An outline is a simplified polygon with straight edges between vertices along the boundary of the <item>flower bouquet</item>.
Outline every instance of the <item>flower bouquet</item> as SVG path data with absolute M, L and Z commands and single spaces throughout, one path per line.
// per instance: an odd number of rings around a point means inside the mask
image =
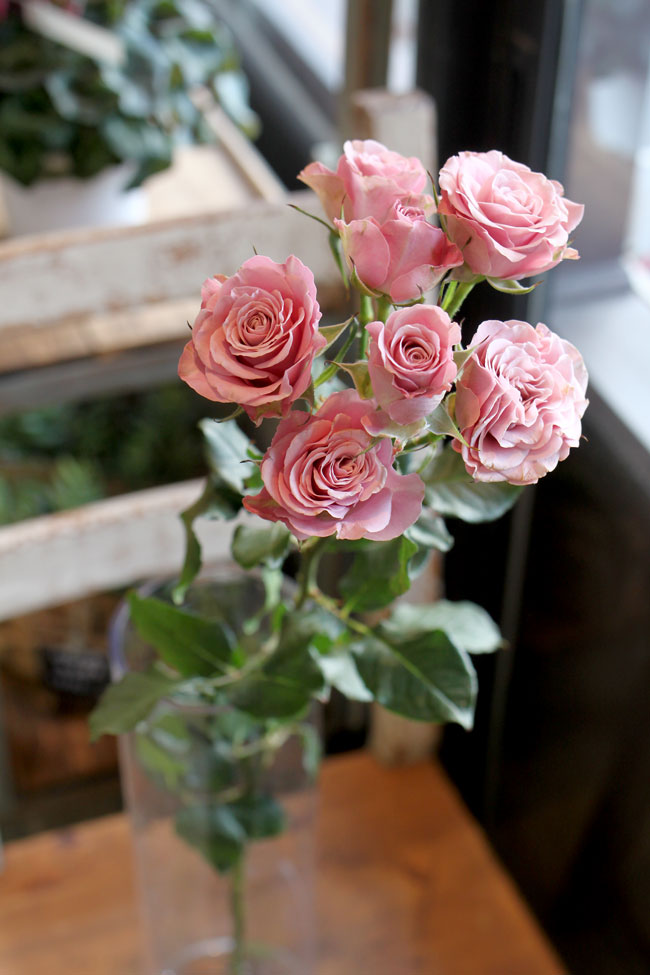
M 471 603 L 442 600 L 422 606 L 399 601 L 434 550 L 445 551 L 454 543 L 443 518 L 480 522 L 497 518 L 513 505 L 522 489 L 548 473 L 579 443 L 587 378 L 580 352 L 541 323 L 484 321 L 463 345 L 459 315 L 465 298 L 479 282 L 513 294 L 532 290 L 519 282 L 577 256 L 568 237 L 582 217 L 582 207 L 566 199 L 560 185 L 497 152 L 463 152 L 445 162 L 437 188 L 417 158 L 406 158 L 373 141 L 348 141 L 335 171 L 313 162 L 299 176 L 319 197 L 326 219 L 320 219 L 348 291 L 358 297 L 357 311 L 343 323 L 323 325 L 312 272 L 293 254 L 281 264 L 255 253 L 232 276 L 217 275 L 203 283 L 202 303 L 179 365 L 180 377 L 205 399 L 234 406 L 227 420 L 202 420 L 210 472 L 202 496 L 182 515 L 187 541 L 185 563 L 166 599 L 132 593 L 129 598 L 131 622 L 153 649 L 144 669 L 127 673 L 107 690 L 92 719 L 93 734 L 131 731 L 157 748 L 140 748 L 143 764 L 177 794 L 176 830 L 231 881 L 233 917 L 230 971 L 236 975 L 255 970 L 246 932 L 244 862 L 251 843 L 282 831 L 286 819 L 264 772 L 293 734 L 309 742 L 310 769 L 315 753 L 307 720 L 313 700 L 325 700 L 333 687 L 354 700 L 374 701 L 407 718 L 472 726 L 478 680 L 470 657 L 498 649 L 501 635 L 485 611 Z M 238 518 L 232 537 L 231 555 L 242 571 L 243 586 L 256 594 L 254 610 L 235 620 L 236 589 L 219 611 L 191 600 L 202 557 L 193 524 L 200 517 Z M 188 724 L 160 725 L 168 701 L 210 710 L 201 730 L 203 744 L 218 765 L 210 794 L 192 792 L 188 767 L 178 766 L 179 739 L 197 741 Z M 269 446 L 263 452 L 235 421 L 243 412 L 256 426 L 270 417 L 276 424 Z M 285 563 L 295 568 L 296 584 L 282 583 Z M 321 568 L 329 560 L 327 587 Z

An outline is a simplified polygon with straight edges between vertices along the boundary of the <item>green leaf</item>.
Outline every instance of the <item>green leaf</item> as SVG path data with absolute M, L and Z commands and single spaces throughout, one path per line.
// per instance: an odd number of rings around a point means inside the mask
M 294 610 L 285 620 L 281 638 L 283 645 L 295 651 L 304 648 L 312 648 L 321 653 L 327 653 L 332 645 L 346 629 L 345 624 L 321 607 L 312 603 L 308 603 L 298 611 Z
M 197 804 L 181 809 L 176 815 L 175 824 L 177 833 L 187 842 L 198 850 L 205 859 L 221 873 L 225 873 L 233 867 L 243 852 L 246 836 L 244 829 L 228 805 L 210 804 Z
M 383 293 L 373 290 L 360 279 L 353 261 L 349 260 L 352 265 L 352 271 L 350 277 L 350 279 L 355 288 L 361 292 L 365 296 L 380 299 L 384 297 Z
M 387 415 L 378 409 L 376 412 L 382 412 L 385 419 L 382 424 L 381 431 L 382 435 L 397 438 L 403 443 L 427 431 L 427 425 L 424 419 L 419 420 L 407 425 L 400 424 L 391 420 Z
M 258 718 L 287 718 L 302 712 L 307 706 L 312 697 L 323 688 L 323 675 L 311 652 L 312 647 L 316 648 L 320 639 L 329 639 L 323 628 L 323 617 L 330 615 L 310 610 L 306 612 L 294 613 L 283 618 L 281 631 L 278 637 L 278 648 L 270 654 L 262 666 L 238 683 L 230 696 L 234 706 Z M 335 619 L 333 624 L 340 626 Z
M 190 730 L 187 722 L 179 711 L 170 711 L 158 714 L 147 721 L 147 733 L 163 747 L 174 754 L 185 755 L 189 751 L 191 744 Z
M 389 630 L 384 631 L 380 626 L 377 632 L 381 639 L 369 637 L 352 645 L 356 665 L 363 681 L 372 693 L 375 700 L 388 709 L 411 719 L 433 722 L 455 722 L 469 730 L 472 726 L 477 690 L 477 678 L 470 658 L 439 629 L 404 640 L 397 640 Z
M 175 790 L 186 769 L 186 764 L 185 760 L 175 755 L 149 735 L 145 733 L 137 733 L 135 745 L 138 761 L 153 778 L 160 778 L 168 790 Z
M 206 676 L 224 672 L 231 659 L 232 648 L 230 636 L 222 624 L 202 618 L 155 598 L 138 596 L 134 591 L 128 597 L 131 618 L 141 636 L 155 647 L 163 660 L 185 677 Z
M 310 213 L 297 205 L 293 203 L 289 203 L 288 206 L 301 214 L 322 225 L 330 234 L 334 233 L 330 225 L 326 221 L 315 215 Z
M 349 295 L 349 281 L 346 266 L 341 251 L 340 240 L 338 231 L 330 230 L 328 239 L 330 250 L 340 274 L 347 293 Z
M 150 163 L 154 162 L 169 165 L 173 144 L 168 134 L 145 119 L 130 118 L 115 115 L 107 117 L 102 123 L 101 130 L 108 145 L 119 159 Z
M 467 360 L 470 358 L 473 353 L 473 349 L 471 348 L 466 349 L 458 348 L 453 353 L 454 362 L 459 373 L 460 373 Z
M 236 759 L 224 754 L 212 743 L 199 742 L 195 746 L 191 754 L 186 761 L 181 785 L 183 789 L 193 791 L 200 795 L 211 794 L 216 794 L 236 783 L 241 770 Z
M 466 470 L 461 455 L 449 447 L 439 451 L 421 475 L 426 485 L 426 503 L 441 515 L 459 518 L 467 522 L 476 523 L 494 520 L 500 517 L 512 507 L 517 500 L 522 488 L 505 482 L 478 482 L 473 480 Z
M 277 522 L 261 526 L 242 524 L 237 526 L 232 539 L 231 550 L 234 559 L 245 569 L 250 569 L 263 562 L 276 567 L 282 564 L 289 550 L 291 535 L 287 528 L 281 523 Z
M 499 279 L 487 277 L 486 280 L 495 290 L 507 294 L 518 294 L 523 295 L 531 293 L 541 282 L 539 281 L 528 287 L 523 287 L 517 280 Z
M 360 611 L 380 608 L 389 604 L 397 597 L 409 589 L 413 575 L 409 563 L 419 550 L 417 544 L 405 535 L 389 541 L 383 542 L 374 542 L 356 552 L 351 565 L 340 581 L 339 588 L 349 611 Z
M 353 658 L 349 652 L 338 652 L 321 656 L 318 661 L 327 684 L 342 693 L 348 700 L 364 702 L 372 702 L 373 696 L 361 679 Z
M 120 734 L 131 730 L 147 717 L 158 701 L 170 695 L 180 683 L 152 668 L 148 671 L 128 673 L 118 682 L 108 686 L 102 695 L 89 720 L 91 740 L 95 742 L 102 734 Z
M 257 611 L 244 620 L 242 626 L 243 633 L 247 635 L 257 634 L 264 623 L 270 624 L 271 630 L 277 632 L 280 627 L 279 623 L 286 611 L 286 605 L 281 602 L 283 585 L 286 584 L 286 579 L 279 566 L 271 565 L 263 565 L 260 571 L 261 578 L 263 583 L 265 596 L 264 601 Z
M 227 808 L 231 811 L 248 839 L 263 839 L 277 835 L 285 829 L 287 824 L 286 814 L 282 807 L 272 796 L 261 794 L 247 794 L 240 799 L 228 804 Z
M 231 869 L 240 857 L 247 842 L 276 836 L 286 828 L 287 821 L 284 809 L 273 797 L 262 794 L 248 794 L 231 803 L 203 803 L 186 807 L 176 814 L 176 829 L 179 835 L 198 850 L 210 864 L 223 874 Z
M 213 477 L 208 477 L 202 493 L 195 503 L 180 514 L 185 534 L 185 556 L 179 580 L 172 592 L 172 598 L 176 604 L 182 603 L 188 589 L 200 570 L 202 562 L 201 546 L 194 530 L 194 521 L 200 517 L 214 518 L 219 517 L 228 519 L 236 516 L 241 506 L 241 496 L 217 486 Z
M 421 548 L 436 549 L 443 552 L 447 552 L 453 547 L 454 539 L 448 531 L 443 518 L 425 508 L 419 519 L 405 531 L 405 535 Z
M 452 412 L 455 399 L 455 394 L 449 394 L 427 418 L 427 424 L 432 432 L 437 435 L 450 436 L 458 440 L 464 444 L 465 442 L 451 414 Z
M 312 381 L 304 392 L 299 399 L 305 402 L 309 406 L 310 410 L 313 410 L 315 403 L 315 389 L 313 381 Z
M 353 380 L 356 389 L 359 395 L 363 399 L 370 399 L 373 395 L 373 391 L 368 369 L 367 361 L 361 361 L 353 363 L 338 363 L 338 367 L 348 373 Z
M 419 473 L 426 468 L 428 464 L 434 455 L 441 438 L 441 437 L 431 433 L 426 435 L 426 442 L 421 446 L 416 449 L 410 446 L 405 450 L 398 454 L 395 460 L 396 467 L 402 473 Z
M 208 462 L 212 471 L 216 474 L 221 482 L 233 491 L 241 496 L 245 491 L 245 482 L 248 475 L 246 460 L 251 443 L 233 420 L 219 424 L 209 419 L 203 419 L 199 424 L 201 430 L 204 435 Z
M 327 341 L 327 345 L 320 350 L 321 354 L 325 352 L 350 325 L 355 319 L 353 315 L 343 323 L 329 326 L 321 326 L 319 329 L 319 333 L 325 337 Z
M 314 726 L 310 724 L 304 723 L 298 726 L 297 731 L 302 740 L 303 754 L 303 767 L 306 774 L 311 781 L 315 780 L 318 774 L 322 752 L 322 745 L 320 735 Z
M 236 707 L 259 719 L 274 718 L 284 720 L 304 712 L 311 698 L 311 693 L 296 680 L 282 673 L 266 672 L 256 672 L 240 682 L 233 692 L 231 699 Z M 319 674 L 319 683 L 323 682 Z
M 483 608 L 469 601 L 456 601 L 440 600 L 428 605 L 398 604 L 394 609 L 389 620 L 383 624 L 384 630 L 391 633 L 395 637 L 411 637 L 430 630 L 442 630 L 456 646 L 471 654 L 489 653 L 497 650 L 504 644 L 499 629 L 490 616 Z

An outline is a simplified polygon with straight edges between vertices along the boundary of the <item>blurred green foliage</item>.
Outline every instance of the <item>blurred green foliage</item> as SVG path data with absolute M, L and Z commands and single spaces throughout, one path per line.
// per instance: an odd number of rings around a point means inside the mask
M 130 186 L 137 186 L 148 176 L 169 166 L 174 144 L 211 141 L 213 137 L 192 100 L 192 90 L 200 85 L 209 89 L 233 120 L 250 135 L 256 134 L 258 122 L 248 103 L 248 87 L 230 37 L 206 0 L 89 0 L 76 4 L 80 16 L 114 33 L 123 42 L 125 57 L 121 64 L 91 58 L 37 33 L 23 22 L 20 3 L 10 2 L 5 18 L 0 20 L 0 168 L 24 185 L 49 177 L 67 175 L 89 178 L 108 166 L 125 162 L 136 163 Z
M 198 421 L 205 415 L 205 401 L 187 394 L 187 390 L 177 382 L 152 391 L 78 404 L 53 406 L 0 419 L 0 524 L 76 506 L 109 495 L 202 475 L 205 471 L 202 440 L 197 430 Z

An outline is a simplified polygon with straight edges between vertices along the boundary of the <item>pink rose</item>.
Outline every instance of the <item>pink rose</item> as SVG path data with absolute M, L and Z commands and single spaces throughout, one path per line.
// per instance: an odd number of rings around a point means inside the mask
M 457 267 L 463 263 L 463 257 L 459 249 L 447 239 L 443 231 L 427 222 L 425 211 L 419 207 L 398 202 L 393 205 L 387 219 L 381 223 L 373 217 L 349 222 L 333 220 L 339 232 L 347 265 L 366 287 L 373 291 L 388 294 L 395 304 L 417 299 L 437 284 L 450 267 Z
M 447 236 L 461 248 L 468 269 L 475 274 L 500 279 L 516 279 L 546 272 L 564 259 L 578 258 L 577 251 L 568 247 L 569 235 L 582 219 L 584 207 L 564 198 L 562 185 L 530 170 L 527 166 L 514 162 L 497 150 L 484 153 L 463 152 L 448 159 L 440 173 L 441 198 L 438 211 L 445 219 Z
M 286 415 L 292 403 L 304 393 L 311 380 L 311 368 L 314 357 L 326 344 L 326 338 L 317 331 L 321 315 L 312 272 L 295 256 L 290 256 L 283 265 L 263 256 L 256 256 L 247 260 L 231 278 L 219 276 L 205 281 L 202 292 L 202 305 L 194 324 L 191 340 L 186 345 L 179 364 L 179 376 L 202 396 L 214 401 L 239 404 L 256 423 L 264 417 Z
M 522 321 L 486 321 L 480 325 L 471 343 L 472 354 L 466 362 L 456 385 L 455 416 L 466 445 L 453 441 L 453 447 L 462 454 L 468 472 L 478 481 L 504 481 L 522 485 L 534 483 L 567 457 L 571 447 L 578 446 L 581 433 L 581 418 L 587 406 L 585 395 L 588 376 L 578 349 L 539 323 L 535 328 Z
M 355 390 L 345 390 L 329 396 L 314 416 L 294 409 L 279 425 L 260 467 L 264 487 L 258 495 L 244 498 L 244 507 L 265 519 L 283 522 L 299 540 L 336 534 L 338 538 L 388 540 L 402 534 L 419 517 L 425 487 L 417 474 L 401 475 L 392 468 L 393 450 L 390 440 L 385 438 L 376 444 L 364 428 L 363 421 L 376 407 L 374 401 L 360 399 Z
M 374 216 L 380 222 L 385 220 L 395 201 L 421 194 L 427 183 L 427 174 L 420 160 L 414 157 L 408 158 L 389 150 L 380 143 L 373 140 L 345 141 L 343 155 L 339 158 L 336 173 L 318 162 L 310 163 L 297 177 L 316 192 L 325 212 L 331 221 L 341 217 L 342 205 L 346 221 Z M 433 197 L 424 196 L 420 205 L 433 206 Z
M 391 420 L 398 424 L 406 426 L 422 419 L 436 408 L 454 381 L 457 371 L 453 356 L 453 346 L 461 342 L 461 331 L 459 325 L 452 323 L 447 313 L 437 306 L 420 304 L 397 310 L 390 314 L 385 325 L 377 320 L 365 326 L 371 337 L 368 366 L 375 398 Z M 377 429 L 373 422 L 372 433 Z

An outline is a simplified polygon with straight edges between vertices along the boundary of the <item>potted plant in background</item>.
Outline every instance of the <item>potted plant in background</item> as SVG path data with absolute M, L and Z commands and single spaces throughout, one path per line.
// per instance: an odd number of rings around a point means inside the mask
M 168 167 L 176 144 L 212 141 L 213 136 L 191 96 L 196 87 L 207 88 L 237 123 L 251 134 L 258 123 L 247 103 L 247 85 L 231 42 L 206 0 L 83 0 L 57 3 L 53 0 L 14 0 L 0 4 L 0 156 L 5 204 L 12 233 L 25 233 L 65 226 L 137 222 L 144 217 L 144 196 L 136 191 L 147 177 Z
M 568 241 L 583 209 L 565 198 L 561 186 L 498 153 L 463 153 L 448 160 L 430 194 L 424 166 L 370 141 L 346 143 L 335 172 L 314 162 L 300 176 L 318 194 L 328 219 L 322 222 L 345 283 L 358 297 L 358 312 L 341 324 L 323 326 L 312 272 L 294 255 L 281 264 L 255 254 L 234 275 L 209 278 L 178 372 L 204 398 L 235 407 L 226 421 L 202 420 L 211 472 L 202 495 L 182 517 L 188 539 L 180 580 L 155 592 L 132 593 L 113 640 L 116 677 L 91 719 L 93 734 L 133 732 L 122 748 L 142 867 L 150 878 L 147 898 L 156 972 L 207 971 L 208 957 L 232 974 L 310 972 L 314 953 L 304 923 L 307 888 L 284 832 L 287 825 L 305 829 L 304 779 L 287 758 L 302 741 L 307 771 L 314 770 L 315 739 L 307 720 L 314 702 L 326 698 L 332 688 L 420 721 L 472 724 L 478 683 L 470 655 L 497 650 L 501 640 L 495 624 L 481 608 L 469 603 L 395 604 L 435 549 L 447 550 L 453 542 L 443 516 L 477 522 L 497 518 L 513 505 L 522 489 L 550 472 L 579 442 L 587 378 L 580 352 L 541 323 L 485 321 L 463 347 L 458 315 L 466 295 L 481 281 L 508 292 L 527 292 L 519 282 L 577 256 Z M 202 555 L 193 528 L 196 517 L 233 518 L 243 514 L 232 535 L 232 563 L 214 580 L 197 581 Z M 235 421 L 244 411 L 256 426 L 265 418 L 277 423 L 269 446 L 261 450 Z M 342 555 L 345 566 L 325 584 L 324 561 Z M 295 881 L 288 890 L 270 880 L 269 864 Z M 194 909 L 196 892 L 208 903 L 207 914 Z M 283 568 L 296 569 L 296 584 L 286 583 Z

